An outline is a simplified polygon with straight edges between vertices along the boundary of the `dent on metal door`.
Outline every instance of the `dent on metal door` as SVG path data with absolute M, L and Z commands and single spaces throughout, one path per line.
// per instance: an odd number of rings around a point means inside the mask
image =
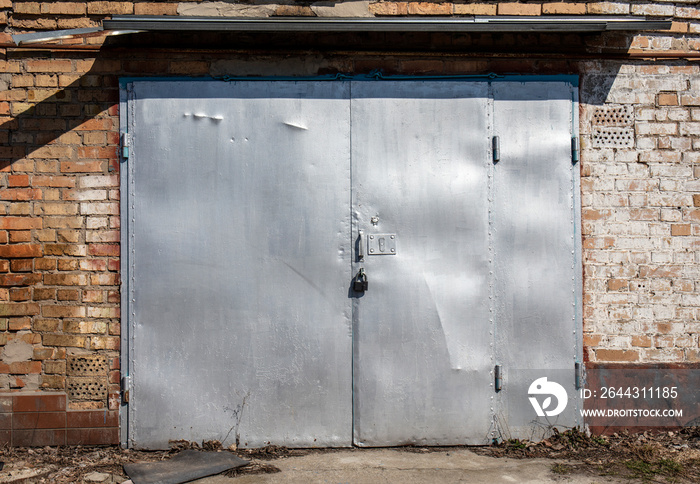
M 347 83 L 193 82 L 142 82 L 133 83 L 130 105 L 132 150 L 129 166 L 129 303 L 131 333 L 129 340 L 130 373 L 133 379 L 129 418 L 129 443 L 135 447 L 166 448 L 170 439 L 221 440 L 225 445 L 262 446 L 270 442 L 292 446 L 345 446 L 351 444 L 351 310 L 348 295 L 350 240 L 349 96 Z
M 373 446 L 410 444 L 485 444 L 491 421 L 491 383 L 492 351 L 489 316 L 488 182 L 489 152 L 488 83 L 417 82 L 355 82 L 352 86 L 352 159 L 354 236 L 357 244 L 353 272 L 363 269 L 367 276 L 368 290 L 355 296 L 354 315 L 354 437 L 356 445 Z M 364 235 L 357 241 L 360 229 Z

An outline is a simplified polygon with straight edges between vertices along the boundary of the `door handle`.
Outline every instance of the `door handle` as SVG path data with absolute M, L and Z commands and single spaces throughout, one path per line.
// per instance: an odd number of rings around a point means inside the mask
M 358 232 L 359 236 L 359 242 L 357 255 L 358 259 L 358 261 L 363 261 L 364 259 L 364 234 L 363 230 L 359 230 Z

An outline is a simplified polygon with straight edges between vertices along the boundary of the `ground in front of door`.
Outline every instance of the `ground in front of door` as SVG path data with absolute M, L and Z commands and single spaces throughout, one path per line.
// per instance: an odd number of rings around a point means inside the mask
M 234 453 L 251 462 L 247 467 L 192 482 L 202 484 L 283 483 L 483 483 L 539 483 L 543 482 L 586 483 L 657 482 L 682 483 L 700 482 L 700 427 L 657 433 L 619 434 L 608 437 L 589 437 L 575 430 L 559 434 L 539 443 L 513 440 L 491 447 L 414 447 L 371 449 L 322 449 L 304 450 L 273 447 L 253 450 L 239 450 Z M 148 452 L 121 449 L 117 447 L 85 447 L 5 448 L 0 450 L 0 461 L 5 463 L 0 474 L 0 483 L 121 483 L 128 480 L 121 467 L 126 463 L 168 459 L 184 448 L 200 446 L 180 443 L 172 451 Z M 204 445 L 210 451 L 225 451 L 215 441 Z

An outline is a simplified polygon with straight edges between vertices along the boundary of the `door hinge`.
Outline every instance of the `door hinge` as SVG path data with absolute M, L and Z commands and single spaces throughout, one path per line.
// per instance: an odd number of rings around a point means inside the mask
M 493 163 L 498 163 L 500 160 L 500 140 L 499 136 L 493 136 L 492 139 L 492 149 Z
M 131 376 L 124 376 L 121 380 L 121 398 L 123 404 L 129 403 L 130 394 L 131 380 Z
M 579 138 L 577 137 L 572 137 L 571 141 L 572 159 L 572 164 L 574 164 L 578 163 L 579 159 L 580 145 Z
M 582 368 L 581 363 L 577 362 L 575 364 L 575 387 L 576 391 L 581 389 L 582 377 Z
M 494 386 L 496 392 L 500 392 L 502 389 L 502 369 L 501 365 L 495 365 L 494 371 L 494 375 L 495 379 Z
M 121 153 L 122 157 L 125 161 L 129 159 L 129 157 L 130 137 L 128 133 L 123 133 L 121 137 Z

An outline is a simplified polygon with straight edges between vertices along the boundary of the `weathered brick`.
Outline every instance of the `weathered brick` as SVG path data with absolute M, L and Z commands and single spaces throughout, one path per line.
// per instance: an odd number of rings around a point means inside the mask
M 115 175 L 110 175 L 106 176 L 102 175 L 91 175 L 89 176 L 84 176 L 80 177 L 78 186 L 83 189 L 92 188 L 117 187 L 119 186 L 119 176 Z
M 9 238 L 9 242 L 13 244 L 16 243 L 31 242 L 32 238 L 30 231 L 8 231 Z
M 100 303 L 104 302 L 104 291 L 100 290 L 83 290 L 83 302 Z
M 497 11 L 497 4 L 479 3 L 466 3 L 464 4 L 454 4 L 454 13 L 457 15 L 483 15 L 487 16 L 492 15 L 496 15 Z
M 92 230 L 86 232 L 86 242 L 90 243 L 99 242 L 105 243 L 112 242 L 120 242 L 120 232 L 112 230 Z
M 64 173 L 86 173 L 105 172 L 106 161 L 66 161 L 60 163 L 60 171 Z
M 9 318 L 8 323 L 9 321 L 8 328 L 11 331 L 16 331 L 31 330 L 31 317 L 26 317 L 19 317 Z M 21 300 L 26 300 L 25 298 Z
M 90 349 L 97 350 L 119 350 L 121 345 L 121 337 L 103 336 L 90 336 Z
M 65 375 L 66 369 L 66 360 L 50 360 L 44 362 L 43 366 L 45 374 L 61 374 Z
M 671 224 L 671 236 L 687 236 L 691 235 L 691 228 L 690 224 Z
M 371 3 L 368 8 L 371 13 L 378 16 L 405 15 L 409 14 L 408 13 L 408 2 L 378 2 L 376 3 Z
M 631 4 L 631 15 L 657 16 L 670 17 L 674 16 L 675 6 L 668 4 L 664 5 L 662 4 L 648 2 L 650 3 Z
M 78 148 L 78 157 L 82 159 L 117 159 L 117 146 L 110 146 L 106 147 L 100 146 L 85 146 Z
M 8 187 L 30 187 L 29 179 L 29 175 L 23 174 L 18 175 L 7 175 L 7 181 Z
M 43 203 L 39 203 L 35 204 L 35 213 L 38 215 L 76 215 L 78 212 L 78 205 L 73 203 L 68 203 L 60 202 L 56 203 L 48 202 Z
M 33 347 L 33 360 L 46 360 L 54 357 L 55 349 L 53 348 L 37 347 Z
M 0 258 L 22 258 L 41 257 L 43 254 L 42 246 L 37 244 L 13 244 L 9 245 L 0 245 Z
M 552 3 L 544 3 L 542 6 L 542 14 L 567 15 L 581 15 L 586 13 L 586 3 L 558 2 Z
M 595 351 L 596 360 L 603 362 L 630 362 L 639 361 L 639 354 L 637 350 L 611 349 L 606 349 L 600 348 Z
M 41 373 L 42 367 L 42 363 L 39 361 L 23 361 L 21 362 L 15 362 L 9 364 L 9 374 L 23 375 L 30 374 L 37 374 Z
M 60 324 L 60 319 L 53 319 L 35 318 L 33 325 L 34 331 L 41 332 L 55 332 L 59 330 Z M 47 357 L 54 357 L 55 350 L 52 350 L 52 354 Z
M 68 321 L 64 323 L 64 332 L 76 334 L 102 334 L 106 333 L 108 327 L 106 322 L 86 321 Z
M 72 158 L 73 149 L 71 146 L 47 145 L 34 150 L 29 154 L 29 158 L 52 159 Z
M 88 307 L 88 317 L 97 318 L 119 318 L 120 314 L 120 310 L 116 307 L 101 307 Z
M 33 269 L 33 265 L 34 259 L 14 259 L 10 261 L 11 272 L 31 272 Z
M 125 14 L 134 14 L 134 3 L 130 2 L 104 1 L 92 1 L 88 3 L 88 8 L 87 10 L 89 15 L 102 15 Z
M 608 289 L 611 291 L 625 291 L 629 289 L 629 281 L 624 279 L 609 279 L 608 282 Z
M 41 13 L 40 4 L 39 2 L 24 2 L 14 1 L 13 4 L 13 12 L 17 14 L 32 14 L 37 15 Z
M 64 255 L 80 257 L 81 256 L 85 256 L 87 253 L 87 246 L 83 245 L 69 244 L 45 244 L 44 247 L 46 255 L 53 255 L 57 256 Z
M 697 19 L 700 18 L 700 8 L 696 7 L 677 7 L 675 10 L 675 16 L 679 18 Z
M 66 377 L 62 375 L 40 375 L 40 386 L 42 389 L 61 390 L 65 390 L 65 383 Z
M 45 285 L 60 285 L 83 286 L 87 285 L 88 280 L 86 274 L 44 274 L 43 281 Z
M 113 202 L 81 202 L 80 205 L 80 213 L 83 215 L 114 215 L 119 214 L 119 203 Z
M 95 272 L 101 272 L 107 270 L 107 261 L 103 259 L 90 259 L 86 260 L 80 260 L 80 270 L 84 271 Z
M 78 301 L 80 298 L 80 291 L 73 289 L 57 289 L 57 301 Z
M 20 316 L 35 315 L 39 314 L 39 305 L 35 303 L 0 303 L 0 317 L 16 316 Z
M 41 200 L 43 196 L 42 190 L 34 188 L 9 188 L 7 189 L 0 189 L 0 200 L 20 201 L 25 200 Z
M 81 236 L 82 232 L 78 230 L 64 229 L 57 231 L 57 241 L 61 243 L 69 243 L 78 245 L 81 240 Z
M 43 305 L 41 308 L 41 315 L 46 318 L 83 318 L 86 314 L 85 306 L 50 305 Z M 48 346 L 52 346 L 52 344 L 43 343 Z
M 42 228 L 43 224 L 41 218 L 35 217 L 19 217 L 5 216 L 0 219 L 0 229 L 5 230 L 29 230 Z
M 60 271 L 77 271 L 79 268 L 79 261 L 74 259 L 57 259 L 57 269 Z
M 498 3 L 498 15 L 515 15 L 536 16 L 541 14 L 543 5 L 535 3 Z
M 59 72 L 70 72 L 73 68 L 72 61 L 63 59 L 42 59 L 38 60 L 27 60 L 25 67 L 28 72 L 44 72 L 49 74 L 53 74 Z
M 41 2 L 41 13 L 45 14 L 64 15 L 84 15 L 86 12 L 86 7 L 85 3 L 71 2 L 57 2 L 53 3 L 49 2 Z
M 696 95 L 697 94 L 681 94 L 681 105 L 686 106 L 700 106 L 700 94 Z
M 28 286 L 35 285 L 41 281 L 41 274 L 30 273 L 10 274 L 4 273 L 0 275 L 0 287 L 5 287 Z
M 452 3 L 441 3 L 419 2 L 408 2 L 408 15 L 423 15 L 427 16 L 446 15 L 452 15 Z
M 160 3 L 148 2 L 142 3 L 134 3 L 134 15 L 177 15 L 177 10 L 178 2 L 162 2 Z
M 35 175 L 32 180 L 32 185 L 36 187 L 43 187 L 66 188 L 71 188 L 75 187 L 76 183 L 75 178 L 68 176 L 37 176 Z
M 657 104 L 660 106 L 675 106 L 679 104 L 678 99 L 678 95 L 675 93 L 659 93 L 657 97 Z
M 294 17 L 316 17 L 316 13 L 309 6 L 299 5 L 279 5 L 275 10 L 272 16 Z
M 78 347 L 85 348 L 87 345 L 87 337 L 83 336 L 75 335 L 51 334 L 44 334 L 42 337 L 42 344 L 45 346 L 74 347 Z

